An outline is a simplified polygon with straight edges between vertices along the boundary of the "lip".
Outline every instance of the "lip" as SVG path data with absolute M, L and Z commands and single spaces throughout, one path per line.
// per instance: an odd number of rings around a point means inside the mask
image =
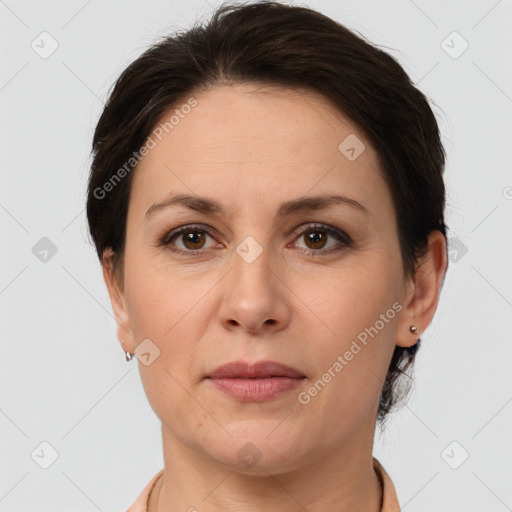
M 300 370 L 274 361 L 262 361 L 254 363 L 247 363 L 240 360 L 222 365 L 206 377 L 220 391 L 242 402 L 260 402 L 270 400 L 294 389 L 301 384 L 306 377 Z
M 206 377 L 212 379 L 241 378 L 245 379 L 250 378 L 263 378 L 278 377 L 301 378 L 306 377 L 300 370 L 278 362 L 265 360 L 253 363 L 249 363 L 242 361 L 233 361 L 220 366 Z

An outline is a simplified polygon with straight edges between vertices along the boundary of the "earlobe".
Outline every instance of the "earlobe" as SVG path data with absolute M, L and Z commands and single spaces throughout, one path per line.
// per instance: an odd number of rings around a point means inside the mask
M 117 337 L 124 351 L 133 352 L 134 348 L 133 339 L 125 297 L 124 291 L 116 274 L 113 258 L 114 253 L 109 246 L 103 253 L 102 262 L 103 276 L 110 298 L 113 311 L 117 326 Z
M 417 340 L 430 324 L 438 305 L 441 288 L 447 265 L 446 246 L 446 238 L 440 231 L 436 230 L 431 232 L 428 238 L 429 251 L 417 267 L 413 281 L 412 293 L 407 294 L 406 303 L 399 321 L 396 344 L 402 347 L 410 347 L 416 344 Z M 410 327 L 415 325 L 417 333 Z

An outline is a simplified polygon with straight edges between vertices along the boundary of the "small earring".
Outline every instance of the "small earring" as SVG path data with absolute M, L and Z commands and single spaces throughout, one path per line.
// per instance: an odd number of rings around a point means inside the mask
M 125 351 L 125 357 L 127 362 L 131 360 L 133 356 L 129 351 Z M 124 340 L 121 340 L 121 344 L 122 344 L 124 350 Z
M 416 335 L 416 341 L 419 341 L 418 330 L 416 326 L 415 325 L 411 325 L 409 331 L 410 329 L 410 332 Z

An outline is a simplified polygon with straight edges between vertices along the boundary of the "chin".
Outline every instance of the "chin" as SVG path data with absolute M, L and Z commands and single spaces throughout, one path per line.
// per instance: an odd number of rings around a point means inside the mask
M 292 470 L 298 466 L 298 460 L 303 456 L 306 449 L 303 443 L 304 437 L 299 431 L 291 433 L 280 420 L 274 420 L 238 422 L 235 426 L 227 424 L 226 428 L 232 436 L 223 436 L 223 440 L 214 440 L 205 447 L 210 456 L 230 469 L 242 474 L 253 475 L 279 474 Z

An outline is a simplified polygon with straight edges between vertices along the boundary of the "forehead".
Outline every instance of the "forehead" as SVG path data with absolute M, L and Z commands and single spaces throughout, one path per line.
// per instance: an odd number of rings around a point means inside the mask
M 236 154 L 243 150 L 242 156 L 258 153 L 262 146 L 271 149 L 279 150 L 279 154 L 291 158 L 295 155 L 305 153 L 312 156 L 313 143 L 321 153 L 327 148 L 337 150 L 341 135 L 360 132 L 349 119 L 341 113 L 331 101 L 314 91 L 307 89 L 295 89 L 269 85 L 237 84 L 203 90 L 193 94 L 198 105 L 179 119 L 173 116 L 178 123 L 171 128 L 173 150 L 178 152 L 182 144 L 185 152 L 191 143 L 199 149 L 208 146 L 209 153 Z M 163 126 L 173 111 L 179 110 L 183 103 L 179 103 L 157 121 L 157 125 Z M 271 159 L 274 155 L 267 152 L 258 157 Z
M 314 193 L 330 193 L 336 186 L 340 192 L 360 197 L 373 187 L 385 187 L 379 171 L 376 153 L 357 127 L 323 96 L 307 89 L 293 89 L 263 85 L 236 84 L 195 92 L 166 112 L 154 127 L 160 127 L 159 136 L 153 138 L 156 144 L 140 162 L 134 177 L 131 200 L 135 209 L 146 208 L 170 191 L 215 196 L 227 203 L 252 199 L 265 202 Z M 350 160 L 339 147 L 347 140 L 359 142 L 365 148 L 356 159 Z M 182 108 L 192 96 L 197 104 L 192 108 Z

